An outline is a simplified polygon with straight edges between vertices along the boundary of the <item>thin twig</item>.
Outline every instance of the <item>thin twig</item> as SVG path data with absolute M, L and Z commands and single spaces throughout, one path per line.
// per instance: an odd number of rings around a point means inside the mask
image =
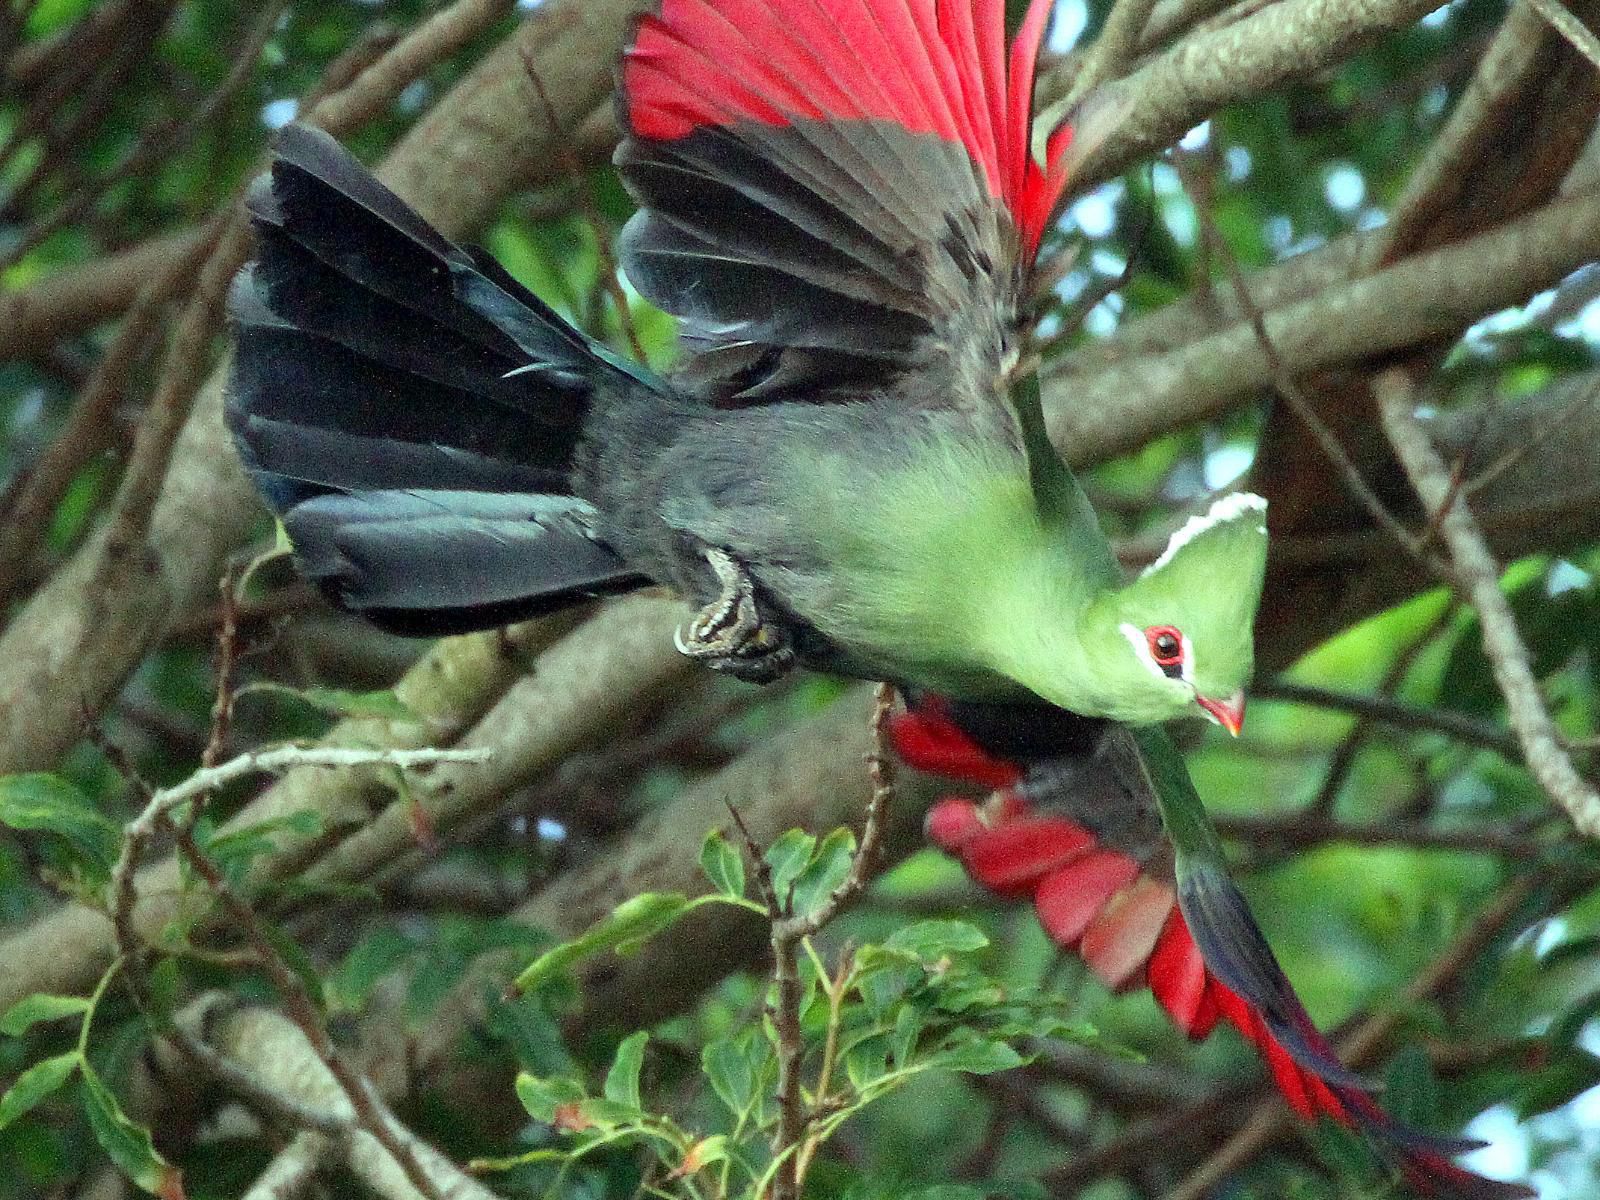
M 804 940 L 817 932 L 864 889 L 877 853 L 894 790 L 894 767 L 887 748 L 886 723 L 894 703 L 894 687 L 885 683 L 878 685 L 871 720 L 875 745 L 867 760 L 872 790 L 859 843 L 844 881 L 811 913 L 792 913 L 787 896 L 780 901 L 773 893 L 770 873 L 757 872 L 773 915 L 771 937 L 774 960 L 773 979 L 777 995 L 772 1017 L 777 1036 L 779 1120 L 772 1141 L 774 1156 L 781 1159 L 773 1183 L 773 1200 L 798 1200 L 804 1181 L 803 1138 L 815 1114 L 805 1103 L 801 1079 L 804 1043 L 799 1014 L 803 993 L 798 967 L 799 950 Z M 735 817 L 748 842 L 749 834 L 735 811 Z M 751 857 L 764 866 L 763 856 L 753 852 Z M 819 1093 L 815 1103 L 822 1104 L 826 1099 Z
M 205 882 L 229 916 L 234 927 L 254 949 L 290 1020 L 298 1027 L 312 1049 L 333 1076 L 354 1111 L 357 1126 L 377 1140 L 425 1200 L 445 1200 L 440 1189 L 419 1160 L 413 1145 L 398 1135 L 369 1078 L 346 1061 L 331 1038 L 301 978 L 280 955 L 259 920 L 253 907 L 236 893 L 220 869 L 207 856 L 189 832 L 166 819 L 169 809 L 154 809 L 156 820 L 173 836 L 181 857 Z
M 1438 568 L 1421 544 L 1381 500 L 1299 386 L 1270 333 L 1264 312 L 1254 301 L 1237 257 L 1217 226 L 1208 204 L 1204 203 L 1185 154 L 1177 153 L 1172 158 L 1200 223 L 1203 240 L 1226 268 L 1241 311 L 1245 314 L 1269 367 L 1274 387 L 1313 436 L 1350 491 L 1380 527 L 1411 555 L 1435 572 Z
M 1323 782 L 1315 798 L 1306 808 L 1306 813 L 1327 816 L 1331 813 L 1376 720 L 1370 712 L 1362 712 L 1332 754 Z M 1401 650 L 1387 669 L 1377 689 L 1378 696 L 1385 699 L 1402 683 L 1419 656 L 1448 628 L 1457 611 L 1457 605 L 1453 603 L 1447 606 L 1430 626 Z
M 1362 695 L 1275 680 L 1252 685 L 1251 698 L 1277 701 L 1349 712 L 1366 719 L 1404 730 L 1436 733 L 1496 752 L 1513 761 L 1521 761 L 1523 748 L 1515 737 L 1494 725 L 1448 710 L 1421 707 L 1386 697 Z
M 525 46 L 518 47 L 525 72 L 543 108 L 549 136 L 556 145 L 564 168 L 573 182 L 581 210 L 594 238 L 598 257 L 598 277 L 612 303 L 620 327 L 636 360 L 644 364 L 647 359 L 633 320 L 627 296 L 620 282 L 617 262 L 611 246 L 611 233 L 605 222 L 590 183 L 568 137 L 564 133 L 558 115 L 529 49 Z
M 1507 706 L 1508 720 L 1521 746 L 1523 759 L 1542 788 L 1569 815 L 1579 832 L 1600 837 L 1600 795 L 1582 778 L 1571 761 L 1544 700 L 1510 606 L 1499 584 L 1501 573 L 1470 510 L 1462 502 L 1443 508 L 1450 495 L 1450 473 L 1423 426 L 1413 413 L 1413 385 L 1404 370 L 1397 368 L 1382 373 L 1374 383 L 1382 422 L 1397 455 L 1431 518 L 1440 512 L 1439 527 L 1452 558 L 1459 583 L 1479 615 L 1485 654 Z

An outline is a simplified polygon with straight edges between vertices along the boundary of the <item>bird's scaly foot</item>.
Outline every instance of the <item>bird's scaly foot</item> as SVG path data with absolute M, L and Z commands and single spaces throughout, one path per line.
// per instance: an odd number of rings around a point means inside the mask
M 681 654 L 705 663 L 710 668 L 750 683 L 770 683 L 782 675 L 794 664 L 795 654 L 788 634 L 782 625 L 764 616 L 749 572 L 725 550 L 708 547 L 704 554 L 722 589 L 717 599 L 703 607 L 689 623 L 674 633 L 674 645 Z

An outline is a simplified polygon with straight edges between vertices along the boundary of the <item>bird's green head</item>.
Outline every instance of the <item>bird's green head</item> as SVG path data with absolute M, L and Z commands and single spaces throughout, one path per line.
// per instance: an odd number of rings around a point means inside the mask
M 1124 587 L 1106 593 L 1091 604 L 1079 625 L 1079 636 L 1099 669 L 1103 693 L 1111 698 L 1105 715 L 1139 724 L 1200 712 L 1237 735 L 1244 716 L 1244 689 L 1253 668 L 1252 628 L 1262 589 L 1267 547 L 1266 500 L 1251 493 L 1234 493 L 1215 502 L 1207 513 L 1192 518 L 1172 536 L 1162 554 Z

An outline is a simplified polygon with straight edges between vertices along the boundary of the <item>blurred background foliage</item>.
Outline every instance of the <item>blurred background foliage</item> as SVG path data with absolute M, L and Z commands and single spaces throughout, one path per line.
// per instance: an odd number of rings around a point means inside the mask
M 1190 761 L 1200 792 L 1227 827 L 1256 914 L 1318 1023 L 1334 1027 L 1375 1006 L 1404 1007 L 1386 1073 L 1388 1107 L 1428 1128 L 1465 1128 L 1492 1141 L 1471 1163 L 1496 1177 L 1532 1179 L 1547 1198 L 1594 1196 L 1600 1188 L 1600 863 L 1503 752 L 1431 729 L 1368 724 L 1351 712 L 1260 698 L 1240 742 L 1194 729 Z M 273 7 L 206 0 L 146 4 L 92 60 L 46 53 L 97 17 L 94 0 L 6 0 L 22 23 L 9 61 L 48 65 L 36 78 L 13 69 L 0 102 L 0 286 L 6 294 L 196 223 L 251 177 L 271 133 L 349 48 L 412 27 L 434 9 L 419 0 L 293 0 Z M 1001 981 L 1049 985 L 1067 1015 L 1140 1056 L 1142 1091 L 1121 1095 L 1081 1063 L 1082 1048 L 1043 1046 L 1032 1064 L 1006 1076 L 929 1076 L 867 1111 L 842 1131 L 810 1181 L 814 1197 L 890 1196 L 949 1182 L 1108 1199 L 1161 1195 L 1233 1130 L 1257 1102 L 1255 1059 L 1231 1033 L 1188 1046 L 1144 995 L 1114 998 L 1046 942 L 1030 915 L 976 894 L 952 863 L 925 851 L 898 864 L 824 941 L 876 941 L 914 916 L 959 915 L 989 934 L 983 967 Z M 387 995 L 384 1020 L 420 1029 L 480 952 L 510 947 L 526 959 L 546 939 L 502 918 L 521 900 L 685 787 L 837 697 L 839 685 L 812 677 L 763 690 L 697 677 L 668 715 L 649 713 L 567 774 L 512 796 L 492 819 L 452 833 L 412 875 L 315 894 L 270 895 L 338 1030 Z M 1247 271 L 1380 225 L 1507 12 L 1504 0 L 1457 0 L 1336 67 L 1219 114 L 1185 138 L 1181 153 L 1207 173 L 1217 227 Z M 1077 200 L 1057 245 L 1084 244 L 1045 324 L 1064 356 L 1228 273 L 1204 247 L 1195 206 L 1172 162 L 1159 159 Z M 224 752 L 325 731 L 340 712 L 368 711 L 420 649 L 335 616 L 277 567 L 259 574 L 244 607 L 240 682 L 287 684 L 240 695 Z M 1293 665 L 1286 682 L 1343 693 L 1387 692 L 1398 703 L 1503 728 L 1504 714 L 1470 614 L 1435 590 L 1347 630 Z M 480 238 L 510 269 L 577 322 L 619 344 L 622 332 L 606 292 L 609 239 L 630 209 L 609 167 L 574 155 L 574 175 L 511 199 Z M 419 1090 L 400 1105 L 416 1130 L 459 1159 L 529 1148 L 550 1134 L 519 1115 L 506 1068 L 602 1073 L 624 1029 L 569 1042 L 549 1012 L 498 1012 L 458 1053 L 494 1085 Z M 1440 403 L 1517 399 L 1596 364 L 1600 315 L 1593 268 L 1562 288 L 1475 326 L 1444 362 Z M 99 717 L 98 728 L 150 782 L 172 783 L 195 769 L 211 735 L 216 610 L 186 614 Z M 1250 472 L 1266 408 L 1258 405 L 1155 440 L 1089 474 L 1109 531 L 1136 551 L 1184 509 Z M 1592 737 L 1600 695 L 1600 549 L 1517 562 L 1504 581 L 1562 730 Z M 107 321 L 29 346 L 0 363 L 0 480 L 18 481 L 56 437 L 116 327 Z M 100 451 L 80 464 L 10 596 L 23 598 L 82 545 L 114 491 L 160 360 L 149 350 L 135 364 Z M 81 1109 L 61 1100 L 0 1131 L 0 1197 L 111 1195 Z M 666 1108 L 690 1114 L 705 1103 L 699 1047 L 760 1011 L 761 978 L 741 973 L 717 984 L 654 1035 L 645 1086 Z M 14 928 L 106 881 L 107 859 L 48 831 L 0 830 L 0 923 Z M 1304 1198 L 1386 1194 L 1346 1137 L 1324 1130 L 1281 1140 L 1233 1175 L 1218 1195 Z M 269 1145 L 235 1120 L 148 1113 L 196 1196 L 239 1196 L 269 1160 Z M 516 11 L 413 84 L 347 141 L 374 160 L 525 12 Z M 1515 874 L 1531 871 L 1537 886 L 1446 988 L 1410 1002 L 1404 992 Z M 58 768 L 110 822 L 127 820 L 139 798 L 100 746 L 83 740 Z M 113 992 L 97 1019 L 91 1055 L 106 1079 L 125 1081 L 141 1051 L 143 1021 Z M 259 978 L 183 952 L 167 959 L 158 979 L 176 997 L 215 987 L 266 1000 Z M 563 1195 L 627 1198 L 641 1187 L 637 1155 L 619 1151 L 566 1178 Z M 68 1045 L 71 1035 L 49 1024 L 0 1042 L 0 1081 Z M 1110 5 L 1061 0 L 1052 45 L 1060 52 L 1094 36 Z M 672 323 L 634 301 L 633 324 L 654 363 L 672 360 Z M 493 1179 L 503 1195 L 539 1195 L 552 1176 L 532 1169 Z M 1082 1166 L 1140 1129 L 1162 1131 L 1098 1174 Z M 1367 831 L 1366 837 L 1320 836 L 1301 819 L 1313 805 L 1320 820 Z M 238 66 L 238 52 L 266 16 L 271 25 L 258 59 Z M 216 801 L 220 817 L 250 792 L 233 787 Z

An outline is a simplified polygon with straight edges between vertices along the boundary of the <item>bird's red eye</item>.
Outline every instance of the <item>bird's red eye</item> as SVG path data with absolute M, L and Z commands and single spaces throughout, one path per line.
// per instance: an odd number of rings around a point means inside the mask
M 1151 655 L 1156 664 L 1164 669 L 1182 666 L 1182 635 L 1176 628 L 1169 626 L 1154 626 L 1145 630 Z

